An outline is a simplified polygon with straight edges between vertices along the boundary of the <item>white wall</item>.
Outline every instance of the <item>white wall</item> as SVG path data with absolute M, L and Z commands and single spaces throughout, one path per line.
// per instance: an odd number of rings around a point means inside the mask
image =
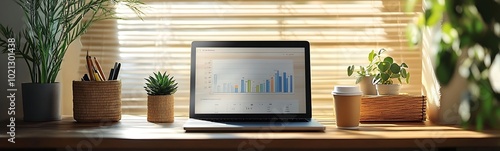
M 13 28 L 15 32 L 19 31 L 23 25 L 22 19 L 23 15 L 22 8 L 18 7 L 15 1 L 7 0 L 2 0 L 0 3 L 0 24 L 7 25 Z M 7 81 L 7 54 L 0 53 L 0 83 L 1 87 L 0 92 L 0 97 L 2 98 L 0 102 L 0 119 L 4 120 L 10 117 L 7 113 L 7 109 L 9 105 L 9 101 L 5 98 L 9 93 L 5 90 L 8 88 Z M 18 90 L 16 93 L 16 113 L 17 119 L 22 117 L 22 109 L 21 92 L 20 87 L 21 89 L 21 83 L 30 81 L 29 70 L 28 72 L 27 67 L 25 61 L 17 57 L 16 62 L 16 86 Z

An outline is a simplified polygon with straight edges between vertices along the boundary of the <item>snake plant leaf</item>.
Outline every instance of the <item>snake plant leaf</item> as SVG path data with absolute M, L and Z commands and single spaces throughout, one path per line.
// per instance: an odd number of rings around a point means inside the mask
M 351 76 L 353 74 L 354 70 L 354 65 L 350 65 L 352 66 L 348 66 L 347 70 L 348 76 Z

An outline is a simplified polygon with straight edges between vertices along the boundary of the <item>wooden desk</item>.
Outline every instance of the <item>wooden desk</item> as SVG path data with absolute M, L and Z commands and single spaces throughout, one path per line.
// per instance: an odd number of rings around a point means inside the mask
M 75 123 L 71 117 L 66 117 L 62 121 L 41 123 L 28 123 L 18 122 L 16 129 L 16 143 L 12 144 L 6 141 L 7 137 L 3 131 L 1 136 L 0 150 L 20 148 L 61 148 L 70 151 L 80 148 L 105 149 L 156 149 L 219 150 L 245 150 L 256 151 L 277 149 L 290 150 L 298 150 L 323 149 L 327 150 L 336 149 L 399 148 L 415 148 L 423 150 L 431 150 L 435 148 L 476 147 L 500 147 L 500 131 L 488 131 L 480 132 L 465 130 L 457 127 L 447 126 L 433 126 L 426 122 L 418 123 L 363 123 L 359 130 L 340 130 L 335 128 L 335 124 L 331 118 L 316 117 L 317 120 L 327 126 L 326 132 L 256 132 L 234 133 L 187 133 L 181 128 L 187 117 L 176 117 L 175 123 L 165 124 L 148 123 L 145 117 L 137 116 L 124 116 L 119 123 L 98 123 L 90 124 Z

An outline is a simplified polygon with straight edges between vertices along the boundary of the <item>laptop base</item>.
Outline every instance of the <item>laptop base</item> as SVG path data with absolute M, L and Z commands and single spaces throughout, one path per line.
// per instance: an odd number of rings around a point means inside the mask
M 241 131 L 249 132 L 247 131 L 256 132 L 277 132 L 300 131 L 302 132 L 307 131 L 324 131 L 325 127 L 318 122 L 312 119 L 310 121 L 302 122 L 298 122 L 292 121 L 294 122 L 280 121 L 269 121 L 265 122 L 261 121 L 251 122 L 219 122 L 209 121 L 191 118 L 183 125 L 184 129 L 188 132 L 243 132 Z

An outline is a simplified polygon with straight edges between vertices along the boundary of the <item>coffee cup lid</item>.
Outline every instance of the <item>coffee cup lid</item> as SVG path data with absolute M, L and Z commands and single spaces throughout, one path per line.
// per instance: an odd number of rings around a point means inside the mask
M 333 92 L 332 90 L 332 94 L 337 95 L 362 95 L 362 93 L 359 88 L 358 86 L 335 86 Z

